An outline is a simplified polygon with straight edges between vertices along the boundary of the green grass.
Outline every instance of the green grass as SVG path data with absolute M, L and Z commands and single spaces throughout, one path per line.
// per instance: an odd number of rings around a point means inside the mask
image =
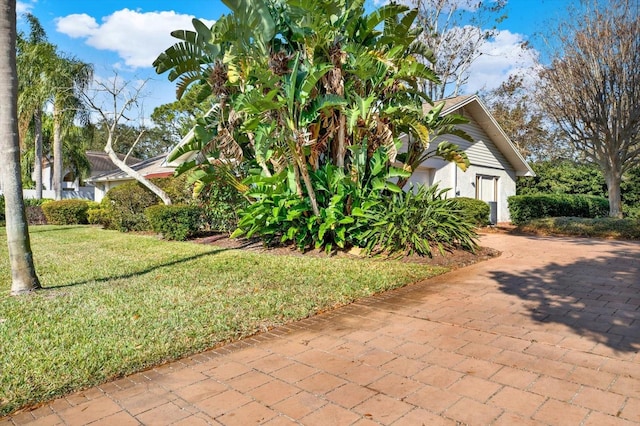
M 547 218 L 534 220 L 517 228 L 519 231 L 542 234 L 604 238 L 623 239 L 640 239 L 640 220 L 636 219 L 625 219 L 603 218 L 590 219 L 570 217 L 558 217 L 556 218 Z
M 11 297 L 7 247 L 4 229 L 0 229 L 0 415 L 9 413 L 23 406 L 32 404 L 211 347 L 217 344 L 252 334 L 264 328 L 306 317 L 320 311 L 348 303 L 358 298 L 401 286 L 444 272 L 445 269 L 394 261 L 366 260 L 339 258 L 309 258 L 252 253 L 189 243 L 164 242 L 150 236 L 126 234 L 85 226 L 31 227 L 32 246 L 36 267 L 44 290 L 25 296 Z

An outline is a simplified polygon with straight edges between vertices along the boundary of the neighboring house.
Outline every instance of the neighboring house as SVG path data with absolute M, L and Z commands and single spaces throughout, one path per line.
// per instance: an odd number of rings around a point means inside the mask
M 100 151 L 86 151 L 86 156 L 90 166 L 90 174 L 88 179 L 82 180 L 71 171 L 67 170 L 63 170 L 63 175 L 62 192 L 63 198 L 79 198 L 94 199 L 94 187 L 91 185 L 85 185 L 95 176 L 103 174 L 116 168 L 115 164 L 109 159 L 107 153 Z M 44 158 L 42 169 L 43 193 L 43 198 L 54 198 L 53 183 L 53 163 L 49 158 Z M 25 198 L 35 198 L 35 190 L 24 190 Z M 126 163 L 132 165 L 142 161 L 134 157 L 128 157 Z M 124 155 L 119 154 L 118 157 L 124 159 Z
M 450 189 L 448 193 L 450 197 L 470 197 L 488 202 L 493 209 L 492 214 L 492 222 L 504 222 L 511 221 L 506 198 L 516 194 L 516 177 L 521 176 L 536 176 L 533 171 L 504 132 L 477 95 L 460 96 L 440 101 L 445 103 L 440 115 L 457 114 L 462 115 L 468 119 L 469 123 L 457 126 L 473 138 L 473 144 L 454 135 L 445 135 L 433 141 L 434 147 L 441 139 L 457 144 L 467 155 L 471 165 L 464 173 L 456 165 L 437 158 L 432 158 L 424 162 L 414 173 L 409 182 L 430 186 L 436 184 L 443 189 Z
M 94 201 L 99 202 L 103 199 L 105 195 L 110 189 L 127 182 L 131 182 L 136 180 L 119 169 L 112 167 L 109 171 L 91 177 L 87 182 L 95 187 Z M 135 164 L 130 165 L 132 169 L 138 172 L 144 177 L 150 179 L 155 178 L 168 177 L 173 175 L 175 168 L 166 166 L 164 161 L 167 155 L 163 154 L 146 160 L 140 161 Z

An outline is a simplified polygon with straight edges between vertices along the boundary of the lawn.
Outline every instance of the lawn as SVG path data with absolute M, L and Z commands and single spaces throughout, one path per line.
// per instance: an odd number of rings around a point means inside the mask
M 250 335 L 262 329 L 309 316 L 317 312 L 345 304 L 362 297 L 408 284 L 447 271 L 442 268 L 396 261 L 288 256 L 220 249 L 213 246 L 162 241 L 152 236 L 126 234 L 86 226 L 66 227 L 40 226 L 30 228 L 36 267 L 44 289 L 34 294 L 17 297 L 9 297 L 10 277 L 5 230 L 0 229 L 0 415 L 7 414 L 23 406 L 39 402 L 157 364 L 201 351 L 217 344 Z

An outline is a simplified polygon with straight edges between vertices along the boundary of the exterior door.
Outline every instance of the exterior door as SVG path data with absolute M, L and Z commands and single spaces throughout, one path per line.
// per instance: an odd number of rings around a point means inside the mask
M 476 198 L 482 200 L 486 202 L 498 202 L 497 194 L 497 186 L 498 178 L 494 176 L 478 175 L 476 177 Z

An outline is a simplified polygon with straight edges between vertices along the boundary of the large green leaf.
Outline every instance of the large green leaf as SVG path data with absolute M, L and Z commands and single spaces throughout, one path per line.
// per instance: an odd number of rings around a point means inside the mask
M 465 152 L 461 150 L 459 146 L 450 142 L 444 141 L 439 144 L 436 150 L 436 155 L 446 160 L 447 161 L 454 162 L 461 170 L 466 171 L 469 166 L 470 166 L 470 162 Z

